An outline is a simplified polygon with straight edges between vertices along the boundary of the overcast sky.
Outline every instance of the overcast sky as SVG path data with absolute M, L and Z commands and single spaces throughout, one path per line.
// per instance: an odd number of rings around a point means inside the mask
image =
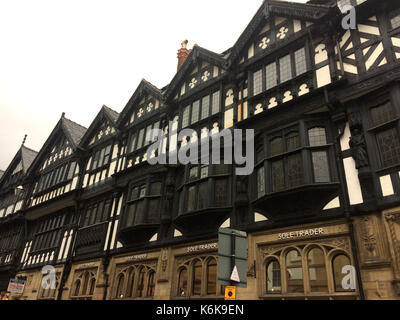
M 160 88 L 168 84 L 176 73 L 177 61 L 176 55 L 182 41 L 188 39 L 190 49 L 195 43 L 210 50 L 221 53 L 233 45 L 261 5 L 262 0 L 148 0 L 144 1 L 124 0 L 65 0 L 0 0 L 0 169 L 5 170 L 21 145 L 24 134 L 28 134 L 26 146 L 39 151 L 61 116 L 62 112 L 66 112 L 66 117 L 88 127 L 104 104 L 117 111 L 121 112 L 143 77 Z

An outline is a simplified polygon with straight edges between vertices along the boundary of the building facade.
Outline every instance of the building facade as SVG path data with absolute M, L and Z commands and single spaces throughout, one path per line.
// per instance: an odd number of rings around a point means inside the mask
M 305 4 L 265 0 L 233 47 L 220 54 L 196 45 L 189 51 L 186 40 L 178 52 L 178 71 L 167 87 L 160 89 L 143 79 L 121 114 L 103 106 L 88 129 L 62 116 L 42 148 L 37 154 L 23 146 L 0 179 L 0 291 L 5 291 L 10 278 L 26 280 L 23 294 L 11 294 L 11 299 L 113 300 L 118 299 L 224 299 L 224 289 L 217 281 L 218 231 L 221 226 L 248 232 L 247 288 L 238 288 L 237 299 L 400 299 L 400 3 L 373 0 L 311 1 Z M 171 158 L 181 149 L 218 133 L 225 129 L 254 129 L 255 169 L 250 176 L 235 175 L 236 164 L 148 164 L 147 148 L 157 140 L 161 146 L 150 155 Z M 357 14 L 355 28 L 344 29 L 341 22 L 348 16 L 340 10 L 347 4 L 353 5 Z M 355 286 L 343 287 L 343 269 L 352 265 L 355 271 Z M 55 289 L 42 286 L 46 276 L 46 266 L 54 266 Z M 178 139 L 178 133 L 187 127 L 198 133 L 187 139 Z M 151 129 L 162 129 L 161 137 L 147 136 Z

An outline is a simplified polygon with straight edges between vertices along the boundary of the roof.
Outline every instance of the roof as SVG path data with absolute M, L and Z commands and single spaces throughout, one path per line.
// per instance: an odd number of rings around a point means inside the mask
M 119 126 L 124 122 L 126 118 L 129 114 L 132 108 L 138 99 L 142 97 L 143 93 L 146 91 L 162 100 L 163 98 L 163 92 L 158 88 L 143 78 L 132 96 L 122 111 L 117 122 L 118 127 Z
M 269 18 L 271 14 L 283 16 L 288 16 L 309 21 L 318 21 L 322 19 L 332 10 L 337 10 L 336 6 L 328 4 L 303 3 L 274 0 L 264 0 L 261 6 L 252 19 L 232 48 L 229 58 L 231 64 L 237 59 L 250 40 L 253 34 L 261 24 L 261 23 Z
M 87 129 L 87 128 L 84 127 L 64 117 L 62 117 L 62 124 L 66 134 L 70 136 L 69 137 L 75 145 L 75 146 L 79 145 L 79 144 Z
M 32 164 L 38 153 L 39 152 L 37 152 L 22 145 L 20 151 L 21 149 L 21 157 L 24 173 L 26 173 L 31 164 Z
M 178 88 L 179 84 L 181 83 L 197 62 L 199 58 L 225 69 L 228 67 L 228 62 L 225 58 L 224 54 L 219 54 L 204 48 L 196 44 L 191 51 L 183 64 L 170 83 L 168 87 L 165 92 L 165 96 L 166 100 L 172 97 Z
M 5 171 L 0 170 L 0 185 L 4 184 L 3 183 L 3 180 L 7 179 L 8 175 L 9 177 L 15 169 L 17 165 L 18 165 L 20 161 L 22 164 L 22 169 L 24 174 L 26 174 L 29 168 L 34 161 L 38 153 L 39 152 L 37 152 L 22 145 L 15 155 L 13 159 Z
M 80 141 L 80 146 L 84 148 L 87 143 L 89 143 L 89 141 L 97 127 L 99 123 L 103 122 L 104 118 L 109 120 L 110 121 L 112 126 L 116 127 L 116 123 L 119 117 L 119 113 L 104 105 L 102 107 L 95 118 L 92 122 L 88 129 L 85 132 L 83 136 Z
M 103 107 L 104 109 L 113 121 L 114 123 L 118 120 L 119 114 L 119 113 L 112 109 L 104 105 L 103 105 L 102 109 Z

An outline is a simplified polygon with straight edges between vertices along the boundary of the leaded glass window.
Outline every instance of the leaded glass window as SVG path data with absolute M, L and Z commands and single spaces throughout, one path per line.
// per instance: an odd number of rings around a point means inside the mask
M 277 73 L 276 62 L 274 62 L 266 66 L 266 88 L 267 90 L 272 88 L 276 86 L 277 84 L 278 79 L 277 78 Z
M 387 122 L 395 118 L 395 117 L 392 106 L 390 102 L 388 102 L 384 104 L 370 109 L 371 113 L 372 122 L 373 126 L 378 126 Z
M 307 70 L 306 57 L 305 52 L 305 48 L 302 48 L 296 51 L 295 52 L 295 62 L 296 76 L 297 76 L 306 72 Z
M 201 121 L 209 116 L 210 98 L 209 96 L 206 96 L 202 98 L 201 116 Z
M 265 172 L 264 167 L 262 167 L 257 170 L 257 188 L 258 198 L 259 198 L 265 195 Z
M 184 108 L 182 118 L 182 128 L 184 128 L 188 126 L 189 124 L 189 120 L 190 106 L 188 106 Z
M 277 192 L 283 190 L 285 187 L 284 170 L 283 161 L 282 160 L 278 161 L 272 162 L 271 167 L 272 186 L 273 192 Z
M 309 139 L 309 143 L 311 147 L 320 146 L 326 145 L 327 143 L 326 132 L 325 128 L 317 127 L 318 128 L 313 128 L 308 131 Z
M 200 102 L 199 100 L 198 100 L 194 102 L 192 106 L 192 113 L 191 122 L 192 124 L 197 122 L 199 119 Z
M 257 70 L 259 71 L 254 72 L 253 77 L 253 95 L 256 95 L 262 92 L 262 70 Z
M 215 206 L 218 207 L 223 207 L 227 205 L 227 191 L 228 193 L 227 186 L 227 181 L 224 179 L 217 179 L 215 182 Z
M 295 150 L 300 147 L 300 141 L 299 136 L 297 132 L 292 132 L 286 136 L 286 151 L 290 151 Z
M 281 83 L 289 80 L 292 79 L 292 69 L 290 55 L 288 55 L 280 59 L 279 64 L 280 62 L 280 81 Z
M 317 183 L 325 183 L 330 182 L 330 173 L 328 161 L 328 156 L 326 151 L 320 151 L 316 152 L 312 152 L 312 159 L 314 174 L 314 181 Z
M 212 116 L 220 111 L 220 92 L 218 91 L 212 95 Z
M 274 139 L 271 141 L 271 156 L 277 155 L 282 153 L 284 152 L 283 143 L 283 138 L 279 137 Z
M 303 180 L 302 167 L 301 155 L 302 154 L 298 153 L 293 155 L 288 156 L 287 160 L 288 164 L 288 183 L 289 187 L 295 187 L 301 185 Z
M 400 160 L 400 146 L 398 133 L 395 128 L 392 128 L 381 132 L 377 134 L 377 141 L 382 163 L 384 167 L 387 167 L 399 164 Z

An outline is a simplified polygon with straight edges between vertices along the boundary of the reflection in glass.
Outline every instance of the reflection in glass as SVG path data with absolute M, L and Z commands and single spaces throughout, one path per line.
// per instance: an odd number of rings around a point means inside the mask
M 304 293 L 303 275 L 302 266 L 302 261 L 301 256 L 297 250 L 293 250 L 287 253 L 286 260 L 286 265 L 287 287 L 287 293 Z
M 275 260 L 272 260 L 267 266 L 266 271 L 267 289 L 267 293 L 281 293 L 281 272 L 279 263 Z
M 328 283 L 325 262 L 325 256 L 322 250 L 318 248 L 313 248 L 308 254 L 308 264 L 310 283 L 310 288 L 311 292 L 328 292 Z

